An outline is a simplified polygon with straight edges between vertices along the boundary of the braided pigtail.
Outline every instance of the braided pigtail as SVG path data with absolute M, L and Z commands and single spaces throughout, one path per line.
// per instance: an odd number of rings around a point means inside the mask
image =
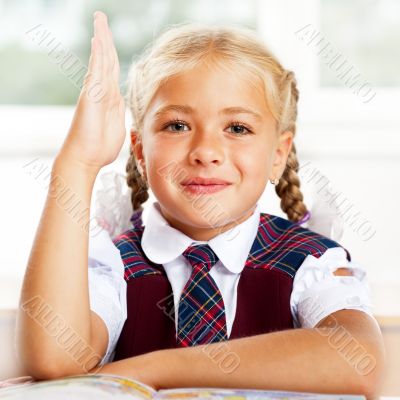
M 287 215 L 289 220 L 296 222 L 300 221 L 308 211 L 303 201 L 303 195 L 300 189 L 300 180 L 298 174 L 297 175 L 299 165 L 296 153 L 295 145 L 293 142 L 292 148 L 289 154 L 285 170 L 283 174 L 275 188 L 277 194 L 281 200 L 280 204 L 281 208 Z
M 303 199 L 303 195 L 300 189 L 300 180 L 298 175 L 299 165 L 297 157 L 295 144 L 293 141 L 291 149 L 289 154 L 284 172 L 275 188 L 277 194 L 281 200 L 280 204 L 281 208 L 287 215 L 289 220 L 296 222 L 300 221 L 309 213 Z M 282 96 L 282 108 L 280 126 L 280 131 L 289 130 L 295 135 L 296 130 L 297 106 L 299 94 L 295 77 L 293 71 L 284 70 L 280 83 Z

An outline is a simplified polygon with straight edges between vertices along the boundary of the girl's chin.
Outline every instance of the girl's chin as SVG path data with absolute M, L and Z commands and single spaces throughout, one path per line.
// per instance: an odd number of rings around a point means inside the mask
M 214 230 L 219 231 L 216 233 L 223 233 L 220 231 L 224 231 L 229 229 L 228 225 L 234 225 L 234 220 L 229 214 L 228 210 L 225 211 L 217 207 L 211 208 L 209 210 L 205 209 L 196 213 L 193 209 L 188 211 L 188 215 L 182 218 L 186 221 L 185 224 L 190 226 L 195 229 L 204 230 Z

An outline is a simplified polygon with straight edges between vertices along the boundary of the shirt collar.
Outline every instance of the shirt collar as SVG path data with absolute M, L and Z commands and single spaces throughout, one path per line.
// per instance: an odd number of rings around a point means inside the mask
M 159 264 L 165 264 L 174 260 L 182 254 L 187 247 L 194 243 L 208 243 L 212 249 L 226 268 L 233 273 L 237 273 L 241 272 L 245 265 L 253 243 L 257 234 L 260 218 L 260 208 L 258 202 L 252 215 L 244 221 L 235 226 L 231 229 L 216 236 L 207 242 L 194 240 L 180 231 L 170 226 L 163 216 L 160 210 L 160 206 L 158 202 L 154 202 L 149 207 L 148 213 L 141 241 L 142 248 L 147 257 L 153 262 Z

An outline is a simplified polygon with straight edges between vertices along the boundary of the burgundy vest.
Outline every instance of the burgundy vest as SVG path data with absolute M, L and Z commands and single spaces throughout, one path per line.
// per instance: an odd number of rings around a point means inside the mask
M 283 218 L 265 213 L 261 213 L 257 234 L 240 277 L 237 289 L 237 304 L 235 317 L 229 339 L 243 337 L 294 328 L 290 305 L 290 299 L 294 276 L 308 254 L 318 258 L 329 248 L 341 246 L 337 242 Z M 117 344 L 114 361 L 157 350 L 178 347 L 176 343 L 175 316 L 172 288 L 162 265 L 151 262 L 144 253 L 140 245 L 144 227 L 139 225 L 119 235 L 113 241 L 120 252 L 125 268 L 124 276 L 127 283 L 127 317 Z M 345 249 L 349 261 L 350 253 Z

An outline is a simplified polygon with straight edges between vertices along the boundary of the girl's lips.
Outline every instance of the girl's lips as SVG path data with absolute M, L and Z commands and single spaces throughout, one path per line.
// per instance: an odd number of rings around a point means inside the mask
M 217 192 L 222 190 L 230 186 L 230 184 L 226 183 L 228 184 L 210 184 L 206 185 L 196 184 L 188 184 L 182 185 L 184 191 L 194 194 L 209 194 Z

